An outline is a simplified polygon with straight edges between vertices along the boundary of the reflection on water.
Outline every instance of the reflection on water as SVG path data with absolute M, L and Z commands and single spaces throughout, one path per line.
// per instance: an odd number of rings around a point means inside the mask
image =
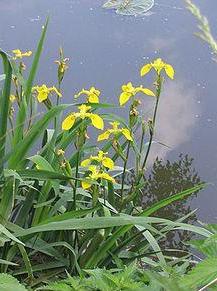
M 104 101 L 113 103 L 117 103 L 117 98 L 122 84 L 131 81 L 137 84 L 143 83 L 147 86 L 151 86 L 151 79 L 147 77 L 141 80 L 138 72 L 143 63 L 160 56 L 169 63 L 173 64 L 176 70 L 176 78 L 174 82 L 166 82 L 164 91 L 162 96 L 157 124 L 158 128 L 156 139 L 170 147 L 170 149 L 157 145 L 153 146 L 151 162 L 157 156 L 167 158 L 172 161 L 181 151 L 194 156 L 196 165 L 204 180 L 216 183 L 217 177 L 217 153 L 216 148 L 217 140 L 215 132 L 217 128 L 216 99 L 216 84 L 217 66 L 210 59 L 210 53 L 207 47 L 202 44 L 193 35 L 196 29 L 195 22 L 192 16 L 186 10 L 183 5 L 183 0 L 170 0 L 158 0 L 148 16 L 135 18 L 116 15 L 114 12 L 105 10 L 101 7 L 105 0 L 18 0 L 0 0 L 0 47 L 6 50 L 18 48 L 25 50 L 29 49 L 33 50 L 41 32 L 41 28 L 47 15 L 50 14 L 50 22 L 44 51 L 38 76 L 37 82 L 51 84 L 56 80 L 56 66 L 54 62 L 60 44 L 64 47 L 66 56 L 70 58 L 70 67 L 64 83 L 64 102 L 71 102 L 73 94 L 84 87 L 94 86 L 101 89 Z M 200 208 L 200 218 L 209 220 L 216 215 L 217 194 L 213 186 L 200 195 L 191 204 Z M 203 1 L 198 0 L 198 4 L 211 21 L 211 26 L 215 25 L 215 13 L 217 6 L 216 0 Z M 144 102 L 144 112 L 150 111 L 150 105 Z M 122 110 L 115 113 L 124 115 L 126 111 Z
M 152 205 L 157 202 L 187 189 L 191 188 L 201 182 L 201 179 L 193 165 L 193 160 L 190 156 L 181 154 L 176 161 L 172 162 L 168 160 L 164 161 L 158 158 L 154 161 L 153 167 L 147 177 L 145 186 L 142 190 L 141 200 L 137 203 L 140 205 L 142 204 L 144 209 L 148 208 Z M 163 208 L 155 213 L 155 216 L 168 218 L 174 221 L 186 215 L 192 211 L 189 201 L 199 193 L 195 193 L 187 199 L 177 201 Z M 178 231 L 174 232 L 170 232 L 162 243 L 165 248 L 187 248 L 182 244 L 191 239 L 193 235 L 192 233 L 185 231 Z M 194 223 L 197 218 L 195 213 L 184 222 Z
M 146 175 L 144 186 L 140 190 L 140 196 L 135 198 L 136 199 L 135 203 L 139 208 L 142 204 L 142 209 L 148 209 L 156 203 L 169 197 L 191 188 L 202 182 L 201 178 L 194 166 L 194 159 L 188 155 L 180 154 L 176 160 L 172 161 L 159 158 L 155 158 L 152 166 L 149 170 Z M 152 214 L 152 216 L 163 217 L 170 220 L 175 221 L 186 216 L 184 222 L 189 223 L 194 223 L 198 220 L 196 215 L 200 212 L 193 207 L 192 207 L 190 202 L 199 195 L 199 190 L 191 195 L 181 200 L 176 201 Z M 194 234 L 190 232 L 177 230 L 168 233 L 165 238 L 161 239 L 160 243 L 163 249 L 166 250 L 173 249 L 188 250 L 188 246 L 184 244 L 194 237 Z M 131 185 L 135 180 L 135 176 L 132 170 L 127 176 L 127 184 Z M 190 216 L 187 215 L 192 212 Z M 176 255 L 180 255 L 177 252 Z
M 156 134 L 154 140 L 161 143 L 165 144 L 167 146 L 163 146 L 159 144 L 153 144 L 149 158 L 148 165 L 151 166 L 156 156 L 163 158 L 167 155 L 168 151 L 173 151 L 175 147 L 179 146 L 191 140 L 191 134 L 194 127 L 197 122 L 197 116 L 199 116 L 201 109 L 198 103 L 195 104 L 195 98 L 196 96 L 192 89 L 186 88 L 185 84 L 178 81 L 175 82 L 171 81 L 165 82 L 163 91 L 160 98 L 160 102 L 157 119 L 156 128 Z M 146 99 L 143 103 L 143 107 L 147 113 L 144 114 L 146 119 L 152 116 L 153 106 L 153 100 L 149 101 Z

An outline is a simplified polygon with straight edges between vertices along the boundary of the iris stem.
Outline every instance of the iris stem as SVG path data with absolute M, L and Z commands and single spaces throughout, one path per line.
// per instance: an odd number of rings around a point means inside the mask
M 121 208 L 122 210 L 123 200 L 124 185 L 125 179 L 126 171 L 128 159 L 129 158 L 130 148 L 131 141 L 129 141 L 128 144 L 127 148 L 126 157 L 124 163 L 123 171 L 122 175 L 121 190 L 121 195 L 120 193 L 121 201 Z
M 75 178 L 76 178 L 73 191 L 73 210 L 76 210 L 77 206 L 76 196 L 78 180 L 79 165 L 80 157 L 80 150 L 79 148 L 77 152 L 76 163 L 76 167 Z
M 142 165 L 142 169 L 143 171 L 145 167 L 147 162 L 151 147 L 154 135 L 156 120 L 158 107 L 160 98 L 161 90 L 162 80 L 160 75 L 158 75 L 157 80 L 156 97 L 156 101 L 154 111 L 152 124 L 152 128 L 150 130 L 150 137 L 148 146 L 144 160 Z

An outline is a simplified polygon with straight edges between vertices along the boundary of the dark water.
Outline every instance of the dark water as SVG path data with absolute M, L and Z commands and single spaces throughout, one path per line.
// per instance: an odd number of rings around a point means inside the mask
M 198 208 L 198 218 L 204 221 L 213 221 L 216 216 L 217 194 L 217 145 L 217 98 L 216 94 L 217 86 L 217 64 L 211 60 L 212 56 L 208 47 L 192 35 L 196 30 L 196 22 L 190 13 L 184 8 L 182 0 L 158 0 L 148 16 L 138 18 L 118 16 L 114 12 L 101 9 L 104 0 L 0 0 L 0 47 L 6 50 L 18 48 L 23 49 L 34 49 L 46 17 L 49 13 L 50 21 L 46 43 L 37 80 L 50 85 L 56 78 L 56 67 L 54 63 L 59 45 L 63 46 L 65 53 L 70 59 L 70 68 L 64 82 L 64 94 L 65 102 L 71 102 L 73 94 L 82 88 L 94 85 L 103 91 L 103 100 L 109 102 L 116 102 L 120 86 L 127 81 L 132 81 L 137 84 L 144 83 L 150 84 L 151 79 L 141 80 L 138 73 L 143 63 L 160 56 L 175 66 L 176 72 L 175 81 L 167 81 L 161 101 L 158 122 L 157 139 L 171 147 L 166 148 L 156 144 L 152 150 L 152 160 L 156 154 L 165 160 L 176 161 L 181 153 L 189 155 L 189 159 L 194 158 L 193 165 L 201 178 L 213 184 L 199 194 L 191 203 L 191 209 Z M 217 31 L 216 11 L 217 7 L 217 0 L 201 1 L 196 2 L 209 19 L 214 32 Z M 143 103 L 144 112 L 148 111 L 150 104 Z M 173 184 L 175 189 L 177 182 L 180 186 L 180 176 L 176 176 L 178 181 Z M 185 176 L 185 171 L 181 174 Z

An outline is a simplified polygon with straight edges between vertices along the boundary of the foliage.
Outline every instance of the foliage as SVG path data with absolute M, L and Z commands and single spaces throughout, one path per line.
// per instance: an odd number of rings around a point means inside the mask
M 3 291 L 15 291 L 13 290 L 22 291 L 27 291 L 27 290 L 24 286 L 19 283 L 17 279 L 16 279 L 10 275 L 9 274 L 5 274 L 1 273 L 0 276 L 0 290 Z
M 200 31 L 195 34 L 208 44 L 211 48 L 215 56 L 215 60 L 216 60 L 217 50 L 217 42 L 215 38 L 213 37 L 209 23 L 206 17 L 201 13 L 199 8 L 190 0 L 185 0 L 186 4 L 186 5 L 189 10 L 195 17 L 198 21 L 199 25 L 198 26 L 199 30 Z

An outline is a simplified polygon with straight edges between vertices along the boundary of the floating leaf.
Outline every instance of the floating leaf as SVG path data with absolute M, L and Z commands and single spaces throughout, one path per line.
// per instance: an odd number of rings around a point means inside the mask
M 154 4 L 154 0 L 108 0 L 103 6 L 104 8 L 111 9 L 116 9 L 116 13 L 118 14 L 125 15 L 142 15 L 144 14 L 152 8 Z

